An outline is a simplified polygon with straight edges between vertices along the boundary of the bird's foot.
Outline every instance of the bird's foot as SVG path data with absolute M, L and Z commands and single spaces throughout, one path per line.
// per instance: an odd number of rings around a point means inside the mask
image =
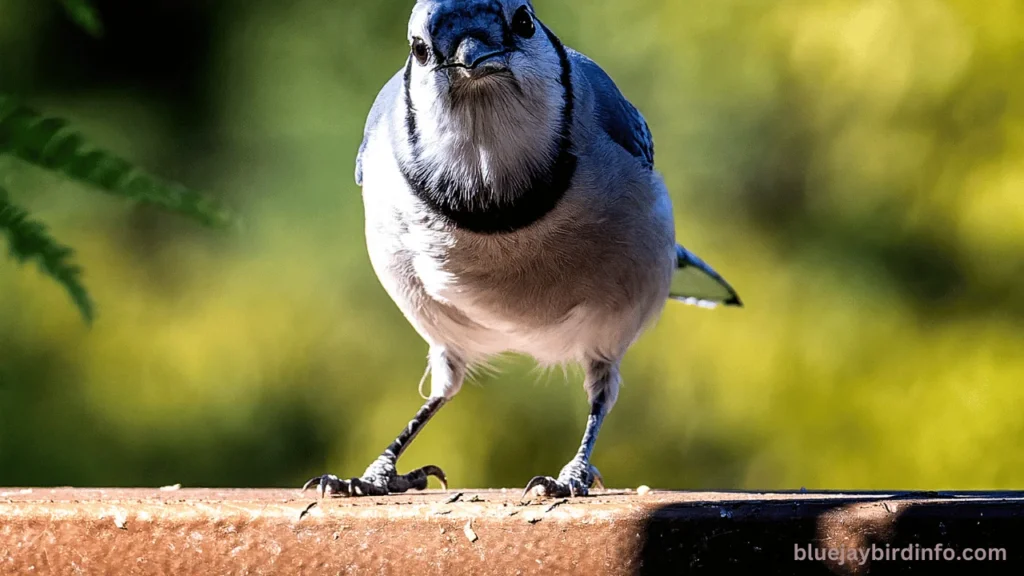
M 446 476 L 440 468 L 435 466 L 425 466 L 403 475 L 397 474 L 395 458 L 385 454 L 372 463 L 360 478 L 340 479 L 336 476 L 328 474 L 310 479 L 303 487 L 303 491 L 314 487 L 321 498 L 333 495 L 348 497 L 363 496 L 381 496 L 405 492 L 412 489 L 423 490 L 428 486 L 428 477 L 433 476 L 439 480 L 443 489 L 447 489 Z
M 549 497 L 554 498 L 588 496 L 590 487 L 604 488 L 602 477 L 596 468 L 583 459 L 574 459 L 561 470 L 557 479 L 545 476 L 534 477 L 528 484 L 524 491 L 523 498 L 531 494 L 540 497 Z

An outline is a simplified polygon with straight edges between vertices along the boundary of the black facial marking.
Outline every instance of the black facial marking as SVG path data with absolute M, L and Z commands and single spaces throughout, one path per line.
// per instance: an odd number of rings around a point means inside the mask
M 411 95 L 412 57 L 410 54 L 404 73 L 404 96 L 406 111 L 406 128 L 410 146 L 414 151 L 418 149 L 419 141 L 419 135 L 416 120 L 415 109 L 412 102 Z
M 554 34 L 541 22 L 541 26 L 559 57 L 564 101 L 557 141 L 557 154 L 551 165 L 532 174 L 529 184 L 509 200 L 496 200 L 483 183 L 474 185 L 456 181 L 448 173 L 442 173 L 436 182 L 432 182 L 433 169 L 419 164 L 420 150 L 414 110 L 412 106 L 410 91 L 411 61 L 406 70 L 405 96 L 407 111 L 406 125 L 412 160 L 401 165 L 403 176 L 418 198 L 432 210 L 457 228 L 481 234 L 511 233 L 534 224 L 554 209 L 570 187 L 576 171 L 578 159 L 572 152 L 572 126 L 575 104 L 572 82 L 572 70 L 566 49 Z

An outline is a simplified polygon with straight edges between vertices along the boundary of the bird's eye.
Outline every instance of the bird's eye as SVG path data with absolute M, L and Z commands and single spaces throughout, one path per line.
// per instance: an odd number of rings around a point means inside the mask
M 534 35 L 536 30 L 533 17 L 526 6 L 522 6 L 514 14 L 512 22 L 512 30 L 518 35 L 525 38 L 530 38 Z
M 424 65 L 427 61 L 429 57 L 429 49 L 425 41 L 418 37 L 413 39 L 412 46 L 412 53 L 420 65 Z

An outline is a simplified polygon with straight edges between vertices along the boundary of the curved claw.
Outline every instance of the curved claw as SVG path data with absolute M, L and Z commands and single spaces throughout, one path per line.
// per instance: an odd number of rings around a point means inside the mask
M 311 488 L 316 487 L 318 495 L 321 499 L 325 497 L 326 486 L 329 481 L 330 475 L 322 475 L 310 479 L 303 485 L 302 490 L 304 492 Z
M 353 487 L 356 479 L 348 480 L 342 480 L 335 476 L 330 474 L 326 474 L 311 479 L 305 483 L 302 489 L 303 492 L 311 488 L 316 488 L 318 495 L 321 499 L 329 495 L 337 494 L 346 496 L 353 495 Z
M 326 474 L 325 475 L 314 477 L 307 481 L 303 486 L 301 490 L 304 492 L 312 488 L 316 488 L 322 497 L 325 489 L 329 488 L 331 484 L 340 485 L 344 482 L 334 475 Z
M 383 496 L 394 493 L 402 493 L 411 489 L 420 490 L 426 489 L 428 484 L 428 477 L 433 476 L 439 480 L 443 489 L 447 492 L 447 478 L 442 469 L 436 466 L 430 465 L 412 471 L 403 475 L 395 475 L 392 467 L 387 472 L 378 471 L 371 467 L 363 478 L 354 478 L 343 480 L 334 475 L 328 474 L 312 478 L 303 485 L 302 492 L 315 487 L 321 499 L 331 495 L 337 495 L 346 497 L 363 496 Z
M 443 470 L 439 467 L 432 465 L 422 467 L 415 472 L 422 472 L 426 476 L 432 476 L 439 480 L 443 491 L 448 491 L 447 479 Z
M 436 466 L 428 465 L 403 475 L 397 475 L 387 479 L 387 484 L 388 492 L 393 493 L 400 493 L 405 492 L 411 489 L 420 490 L 426 489 L 428 485 L 428 477 L 433 476 L 441 482 L 443 490 L 447 490 L 447 480 L 443 470 Z
M 538 497 L 548 497 L 552 498 L 588 496 L 588 488 L 575 479 L 571 479 L 564 481 L 549 477 L 539 476 L 532 479 L 528 484 L 523 494 L 524 500 L 531 491 Z
M 575 461 L 564 468 L 557 479 L 546 476 L 538 476 L 531 479 L 524 491 L 522 499 L 526 499 L 531 492 L 540 497 L 552 497 L 556 498 L 588 496 L 590 488 L 595 486 L 601 489 L 605 488 L 602 477 L 595 467 L 585 462 L 581 464 Z
M 522 498 L 525 500 L 532 491 L 539 497 L 557 497 L 559 492 L 562 488 L 556 479 L 548 476 L 537 476 L 530 480 L 523 492 Z

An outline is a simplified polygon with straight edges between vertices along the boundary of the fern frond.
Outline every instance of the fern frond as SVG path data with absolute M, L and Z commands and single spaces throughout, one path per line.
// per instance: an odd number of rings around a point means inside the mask
M 92 36 L 98 38 L 102 37 L 104 33 L 102 22 L 94 6 L 87 0 L 61 0 L 62 5 L 70 18 L 83 29 Z
M 114 154 L 89 145 L 81 134 L 69 128 L 64 119 L 45 116 L 30 108 L 20 104 L 10 97 L 0 94 L 0 154 L 9 154 L 46 169 L 59 172 L 67 177 L 90 185 L 104 192 L 163 207 L 191 217 L 209 225 L 222 226 L 232 223 L 233 218 L 218 201 L 200 194 L 179 184 L 168 182 L 149 174 Z
M 30 218 L 28 212 L 10 202 L 6 191 L 0 186 L 0 231 L 6 233 L 11 256 L 23 263 L 29 260 L 36 260 L 42 271 L 60 283 L 69 294 L 87 323 L 91 323 L 93 316 L 93 305 L 87 292 L 80 279 L 81 269 L 70 261 L 74 252 L 51 237 L 45 225 Z

